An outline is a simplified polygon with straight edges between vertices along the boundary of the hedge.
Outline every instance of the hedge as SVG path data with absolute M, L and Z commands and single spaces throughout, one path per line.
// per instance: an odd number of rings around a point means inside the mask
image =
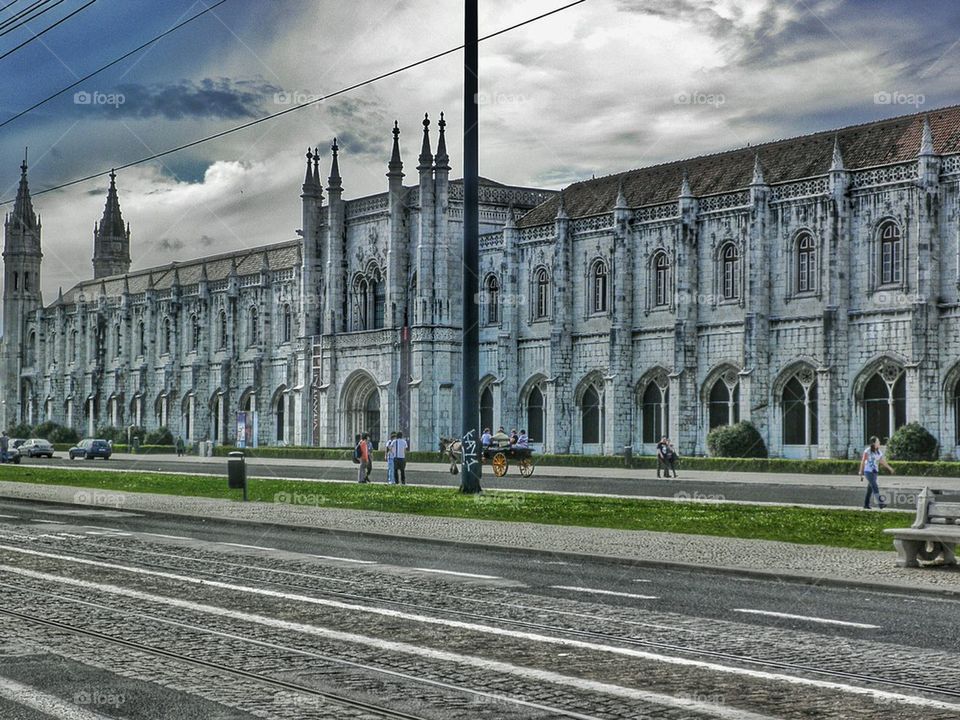
M 137 451 L 137 454 L 172 454 L 176 452 L 175 446 L 171 445 L 141 445 Z M 70 448 L 76 447 L 77 443 L 53 443 L 54 450 L 58 452 L 68 452 Z M 134 452 L 131 448 L 125 444 L 119 443 L 114 443 L 112 449 L 114 453 L 123 453 Z

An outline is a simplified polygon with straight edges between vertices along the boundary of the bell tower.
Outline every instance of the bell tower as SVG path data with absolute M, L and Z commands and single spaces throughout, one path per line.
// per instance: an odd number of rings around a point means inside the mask
M 95 279 L 128 273 L 130 268 L 130 234 L 129 225 L 125 226 L 122 218 L 115 181 L 115 172 L 111 171 L 109 187 L 103 216 L 94 229 L 94 249 L 93 266 Z

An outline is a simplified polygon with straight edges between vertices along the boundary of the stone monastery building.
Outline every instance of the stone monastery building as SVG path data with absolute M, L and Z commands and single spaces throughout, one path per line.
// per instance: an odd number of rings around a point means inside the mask
M 527 429 L 537 449 L 557 453 L 651 452 L 662 433 L 673 437 L 682 454 L 704 453 L 708 429 L 747 418 L 761 430 L 772 456 L 841 458 L 857 452 L 869 435 L 888 437 L 902 423 L 918 420 L 939 438 L 945 457 L 960 448 L 960 116 L 958 106 L 658 165 L 576 183 L 560 192 L 481 181 L 481 424 Z M 32 206 L 24 163 L 15 205 L 5 222 L 2 366 L 2 422 L 55 420 L 92 436 L 101 425 L 164 427 L 189 441 L 235 442 L 238 411 L 257 412 L 259 444 L 349 446 L 361 430 L 380 440 L 396 428 L 409 435 L 413 449 L 431 449 L 459 427 L 462 183 L 451 179 L 441 114 L 434 155 L 429 120 L 424 119 L 421 153 L 406 185 L 396 125 L 385 193 L 344 200 L 336 141 L 324 189 L 318 152 L 307 152 L 299 237 L 256 248 L 131 271 L 131 229 L 123 220 L 114 175 L 93 240 L 93 277 L 43 304 L 41 226 Z

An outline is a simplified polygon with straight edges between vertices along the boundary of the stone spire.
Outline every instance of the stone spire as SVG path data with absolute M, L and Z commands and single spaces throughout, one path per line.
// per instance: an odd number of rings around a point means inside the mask
M 129 242 L 130 236 L 129 228 L 123 221 L 118 197 L 115 172 L 111 170 L 107 197 L 103 214 L 94 231 L 94 255 L 93 259 L 94 277 L 99 278 L 129 272 L 130 262 Z
M 756 152 L 751 185 L 764 185 L 766 184 L 763 173 L 762 167 L 759 156 Z
M 443 112 L 441 112 L 438 124 L 439 131 L 439 135 L 436 154 L 434 160 L 437 168 L 449 170 L 449 158 L 447 151 L 445 137 L 445 131 L 446 123 Z
M 935 155 L 933 143 L 932 131 L 929 120 L 929 116 L 925 115 L 923 120 L 922 135 L 920 149 L 918 154 L 921 156 Z
M 17 193 L 12 214 L 9 219 L 16 226 L 26 229 L 33 229 L 37 227 L 37 217 L 33 210 L 28 186 L 27 171 L 28 167 L 25 151 L 25 156 L 21 166 L 21 175 Z
M 684 198 L 688 198 L 693 197 L 692 190 L 689 181 L 688 174 L 686 168 L 683 168 L 682 179 L 680 190 L 679 193 L 679 197 Z
M 319 165 L 319 148 L 314 146 L 313 169 L 314 183 L 319 193 L 322 193 L 322 184 Z
M 422 122 L 423 128 L 423 137 L 421 151 L 419 158 L 418 170 L 428 170 L 432 168 L 433 160 L 433 156 L 431 152 L 431 148 L 429 134 L 429 130 L 430 120 L 426 112 Z
M 400 131 L 398 123 L 395 119 L 395 124 L 393 130 L 393 143 L 391 159 L 388 165 L 388 176 L 392 176 L 403 177 L 403 164 L 401 158 L 399 142 Z
M 306 155 L 306 170 L 303 185 L 303 192 L 306 194 L 315 189 L 316 183 L 316 179 L 314 175 L 313 164 L 314 154 L 309 146 Z
M 64 300 L 63 295 L 62 286 L 59 286 L 58 291 L 58 297 L 56 303 L 58 305 L 62 305 L 64 304 Z
M 835 135 L 830 170 L 832 172 L 842 171 L 845 170 L 844 164 L 841 151 L 839 144 L 838 136 Z
M 123 221 L 117 192 L 115 171 L 111 170 L 110 177 L 110 183 L 103 215 L 99 224 L 99 235 L 106 237 L 124 237 L 126 228 Z
M 339 147 L 335 136 L 331 146 L 332 156 L 331 172 L 328 181 L 328 190 L 342 190 L 342 179 L 340 173 L 338 158 Z

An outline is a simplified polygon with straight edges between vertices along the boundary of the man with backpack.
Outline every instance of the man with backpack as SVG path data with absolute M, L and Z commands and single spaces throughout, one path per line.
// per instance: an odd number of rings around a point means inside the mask
M 368 483 L 372 465 L 370 446 L 368 439 L 368 434 L 364 433 L 360 437 L 354 450 L 354 462 L 358 464 L 358 483 Z
M 402 431 L 398 431 L 395 438 L 390 442 L 393 444 L 394 470 L 396 478 L 400 485 L 405 485 L 406 476 L 405 475 L 405 467 L 406 459 L 405 454 L 408 448 L 408 442 L 404 439 Z

